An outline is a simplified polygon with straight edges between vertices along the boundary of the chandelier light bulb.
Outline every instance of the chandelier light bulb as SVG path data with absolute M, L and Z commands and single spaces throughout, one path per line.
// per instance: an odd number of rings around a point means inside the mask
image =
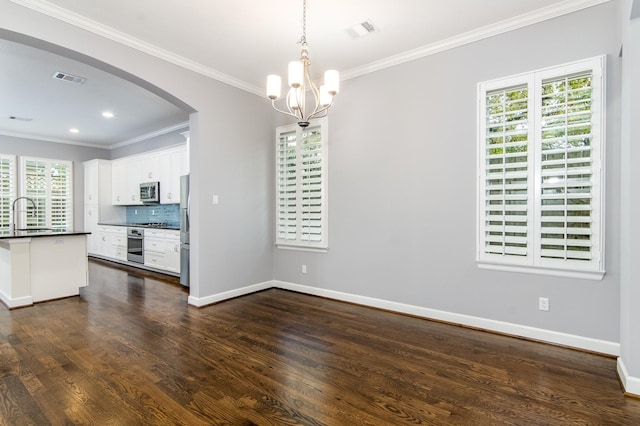
M 323 107 L 327 107 L 331 105 L 333 101 L 333 96 L 327 89 L 326 85 L 322 85 L 320 88 L 320 105 Z
M 298 61 L 293 61 L 289 63 L 288 70 L 288 83 L 290 87 L 294 88 L 298 88 L 303 84 L 304 72 L 304 67 L 302 62 Z
M 278 99 L 281 95 L 281 77 L 277 75 L 271 75 L 267 76 L 267 95 L 269 99 L 273 100 Z
M 339 72 L 335 70 L 327 70 L 324 75 L 325 85 L 329 94 L 333 96 L 339 93 Z
M 288 107 L 294 110 L 299 110 L 300 108 L 298 101 L 299 94 L 298 89 L 293 89 L 293 88 L 289 90 L 288 95 Z

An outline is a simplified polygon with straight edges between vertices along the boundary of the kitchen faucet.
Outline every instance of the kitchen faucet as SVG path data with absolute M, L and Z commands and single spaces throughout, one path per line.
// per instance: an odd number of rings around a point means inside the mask
M 37 213 L 38 209 L 36 204 L 34 200 L 33 199 L 28 197 L 23 196 L 16 198 L 13 202 L 12 207 L 13 229 L 14 232 L 19 229 L 16 229 L 16 213 L 17 213 L 21 212 L 16 210 L 16 204 L 19 200 L 23 199 L 27 200 L 31 202 L 35 210 L 33 213 L 32 217 L 37 217 Z M 28 210 L 21 210 L 26 212 Z

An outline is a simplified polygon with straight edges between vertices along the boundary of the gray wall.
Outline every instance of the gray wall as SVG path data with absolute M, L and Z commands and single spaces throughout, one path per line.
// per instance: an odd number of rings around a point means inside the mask
M 622 194 L 621 213 L 621 294 L 620 327 L 621 357 L 630 378 L 625 389 L 640 396 L 640 334 L 637 329 L 640 322 L 640 288 L 637 278 L 640 274 L 640 227 L 634 213 L 640 210 L 640 169 L 637 165 L 640 160 L 640 148 L 637 143 L 640 139 L 640 1 L 636 0 L 633 4 L 632 19 L 629 23 L 629 10 L 625 9 L 622 18 L 625 23 L 624 46 L 623 90 L 622 103 L 623 107 L 621 165 L 622 181 L 621 190 Z
M 329 249 L 328 254 L 275 250 L 274 276 L 276 280 L 538 328 L 614 342 L 619 342 L 619 213 L 620 195 L 619 156 L 620 38 L 615 1 L 344 82 L 329 118 Z M 475 264 L 476 234 L 476 83 L 607 53 L 607 98 L 606 275 L 603 281 L 594 281 L 482 270 Z M 551 312 L 539 312 L 537 304 L 539 296 L 550 298 Z M 301 264 L 308 265 L 308 274 L 301 274 Z
M 272 138 L 272 115 L 264 111 L 270 107 L 266 100 L 109 40 L 10 2 L 0 2 L 0 28 L 17 38 L 24 34 L 83 54 L 114 67 L 110 72 L 122 70 L 128 79 L 133 76 L 163 90 L 193 109 L 190 122 L 190 162 L 192 181 L 192 275 L 191 296 L 196 298 L 224 292 L 248 285 L 271 280 L 272 276 L 271 186 L 270 173 L 272 162 L 270 142 Z M 213 194 L 220 195 L 220 204 L 215 206 L 210 202 Z
M 73 190 L 74 202 L 74 229 L 83 229 L 84 217 L 84 172 L 82 163 L 88 160 L 97 158 L 104 159 L 109 159 L 111 154 L 109 150 L 37 140 L 12 137 L 0 135 L 0 153 L 41 158 L 46 158 L 73 161 L 74 175 L 74 186 Z

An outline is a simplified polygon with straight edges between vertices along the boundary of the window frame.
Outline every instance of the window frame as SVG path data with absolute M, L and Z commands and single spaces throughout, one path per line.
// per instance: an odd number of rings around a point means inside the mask
M 275 228 L 274 232 L 275 246 L 281 249 L 319 252 L 326 253 L 328 249 L 328 175 L 329 163 L 328 146 L 329 142 L 328 133 L 328 117 L 313 119 L 305 130 L 294 124 L 276 127 L 275 138 Z M 280 202 L 280 141 L 281 135 L 296 131 L 296 141 L 301 140 L 302 134 L 315 128 L 319 128 L 321 141 L 320 147 L 321 161 L 321 181 L 320 186 L 321 208 L 321 217 L 319 221 L 321 232 L 321 239 L 317 241 L 306 240 L 302 238 L 303 218 L 304 212 L 297 207 L 295 217 L 296 239 L 286 239 L 280 238 L 281 233 L 279 229 L 281 225 Z M 303 192 L 300 180 L 296 177 L 296 205 L 300 204 Z M 300 176 L 301 157 L 296 155 L 296 176 Z M 300 152 L 302 146 L 297 144 L 296 153 Z
M 13 202 L 17 196 L 17 164 L 16 155 L 0 154 L 0 161 L 7 162 L 9 163 L 9 173 L 10 175 L 6 182 L 9 182 L 8 188 L 5 192 L 4 184 L 5 180 L 0 175 L 0 228 L 5 228 L 10 229 L 13 222 L 12 205 Z M 8 215 L 6 221 L 6 222 L 2 219 L 3 215 Z
M 23 156 L 19 156 L 18 176 L 19 188 L 18 193 L 18 197 L 40 198 L 44 199 L 45 205 L 44 214 L 40 214 L 35 225 L 29 222 L 26 212 L 32 209 L 31 203 L 26 203 L 24 206 L 26 211 L 22 212 L 18 218 L 18 227 L 27 227 L 24 225 L 39 227 L 56 228 L 63 228 L 58 224 L 54 223 L 53 216 L 52 202 L 53 198 L 52 189 L 52 181 L 50 172 L 46 175 L 45 184 L 45 194 L 41 197 L 35 197 L 29 194 L 26 181 L 27 177 L 26 167 L 28 162 L 34 162 L 45 163 L 45 170 L 50 170 L 55 165 L 62 165 L 67 168 L 67 192 L 66 197 L 67 214 L 65 215 L 64 226 L 65 229 L 73 229 L 74 213 L 74 176 L 73 161 Z
M 477 88 L 477 213 L 476 261 L 478 268 L 598 280 L 602 279 L 605 273 L 605 166 L 606 86 L 605 73 L 606 55 L 595 57 L 521 74 L 479 83 Z M 591 246 L 592 259 L 588 261 L 569 259 L 553 259 L 542 256 L 541 240 L 543 232 L 542 219 L 542 152 L 542 84 L 551 80 L 580 74 L 578 73 L 592 71 L 591 92 L 591 134 L 590 145 L 591 177 L 589 183 L 593 185 L 590 193 L 592 210 L 593 242 Z M 527 192 L 527 252 L 525 256 L 489 253 L 485 251 L 486 234 L 487 168 L 486 158 L 487 150 L 487 94 L 496 90 L 505 89 L 526 84 L 528 89 Z

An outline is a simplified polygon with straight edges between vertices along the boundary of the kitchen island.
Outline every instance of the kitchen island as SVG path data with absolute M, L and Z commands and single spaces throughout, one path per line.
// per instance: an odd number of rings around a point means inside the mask
M 72 296 L 79 294 L 79 288 L 87 286 L 88 282 L 87 237 L 89 233 L 64 230 L 53 230 L 35 229 L 23 231 L 0 230 L 0 299 L 9 309 L 31 305 L 38 302 Z

